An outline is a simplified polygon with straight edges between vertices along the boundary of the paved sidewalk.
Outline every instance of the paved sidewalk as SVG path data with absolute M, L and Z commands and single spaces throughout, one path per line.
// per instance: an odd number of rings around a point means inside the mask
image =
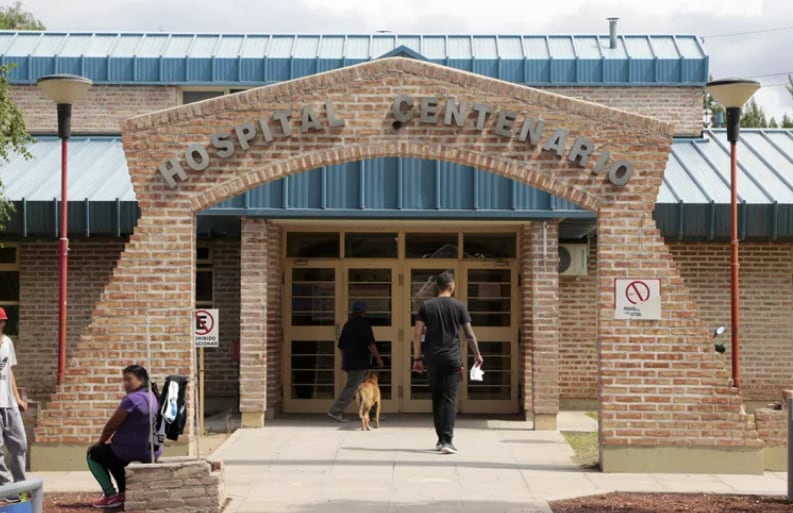
M 547 501 L 619 491 L 656 492 L 694 492 L 736 494 L 782 495 L 786 493 L 787 473 L 768 473 L 761 475 L 641 474 L 608 474 L 576 468 L 571 459 L 572 451 L 558 432 L 534 432 L 530 423 L 516 420 L 459 419 L 455 438 L 461 453 L 455 455 L 441 455 L 432 450 L 435 441 L 428 416 L 389 415 L 379 431 L 361 432 L 357 423 L 338 424 L 318 415 L 293 417 L 271 421 L 262 429 L 236 431 L 212 457 L 226 461 L 226 490 L 234 499 L 228 513 L 261 513 L 278 512 L 319 513 L 426 512 L 429 503 L 436 512 L 497 512 L 522 513 L 549 512 Z M 46 492 L 96 491 L 97 486 L 88 472 L 52 472 L 35 474 L 44 478 Z M 597 424 L 582 413 L 563 413 L 558 420 L 562 430 L 588 430 Z

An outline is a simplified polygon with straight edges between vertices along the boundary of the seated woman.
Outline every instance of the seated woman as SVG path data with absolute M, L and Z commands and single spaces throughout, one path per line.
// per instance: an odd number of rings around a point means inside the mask
M 151 433 L 152 425 L 151 421 L 156 415 L 158 406 L 156 385 L 151 384 L 152 395 L 148 391 L 150 385 L 149 376 L 145 368 L 139 365 L 130 365 L 123 370 L 123 384 L 127 394 L 122 400 L 119 407 L 108 421 L 97 442 L 89 448 L 87 457 L 89 469 L 102 488 L 104 497 L 91 505 L 97 508 L 114 508 L 123 506 L 125 489 L 125 468 L 131 461 L 150 462 L 152 458 Z M 154 458 L 158 459 L 162 452 L 162 447 L 156 447 Z M 115 479 L 118 491 L 113 486 L 111 475 Z

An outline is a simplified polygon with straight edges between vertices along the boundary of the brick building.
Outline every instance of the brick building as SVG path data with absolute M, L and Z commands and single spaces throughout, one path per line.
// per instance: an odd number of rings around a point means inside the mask
M 460 298 L 469 305 L 486 362 L 488 380 L 463 384 L 459 409 L 467 414 L 526 414 L 538 429 L 553 429 L 560 405 L 598 408 L 604 470 L 762 471 L 764 442 L 745 408 L 776 400 L 793 375 L 793 245 L 793 134 L 787 131 L 742 131 L 741 190 L 743 379 L 740 392 L 729 385 L 729 357 L 713 352 L 709 329 L 729 322 L 729 156 L 723 131 L 702 129 L 702 97 L 709 59 L 694 36 L 620 36 L 612 48 L 608 36 L 300 36 L 145 34 L 0 33 L 0 63 L 13 63 L 11 92 L 37 141 L 30 161 L 14 156 L 0 168 L 6 195 L 16 203 L 16 213 L 2 235 L 2 304 L 14 317 L 9 327 L 19 346 L 18 382 L 42 405 L 31 459 L 38 468 L 81 467 L 84 449 L 115 406 L 121 390 L 119 371 L 128 362 L 145 362 L 147 340 L 151 340 L 153 376 L 195 373 L 191 309 L 209 306 L 220 310 L 220 348 L 205 350 L 207 411 L 240 411 L 245 426 L 260 426 L 281 413 L 324 413 L 344 380 L 334 342 L 354 300 L 365 299 L 387 369 L 381 377 L 385 412 L 426 412 L 429 408 L 427 381 L 410 372 L 410 337 L 416 306 L 432 292 L 432 276 L 446 269 L 455 273 Z M 65 383 L 56 388 L 58 147 L 55 109 L 34 85 L 37 77 L 54 72 L 88 75 L 96 84 L 74 108 L 71 150 L 68 368 Z M 651 320 L 615 319 L 615 285 L 617 279 L 660 280 L 660 314 Z

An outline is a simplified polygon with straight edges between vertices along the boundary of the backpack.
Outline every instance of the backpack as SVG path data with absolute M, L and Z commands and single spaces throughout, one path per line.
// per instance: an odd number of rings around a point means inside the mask
M 153 442 L 155 446 L 160 446 L 167 439 L 176 441 L 183 432 L 187 421 L 186 402 L 185 397 L 188 380 L 185 376 L 170 375 L 166 379 L 158 400 L 160 406 L 154 421 Z

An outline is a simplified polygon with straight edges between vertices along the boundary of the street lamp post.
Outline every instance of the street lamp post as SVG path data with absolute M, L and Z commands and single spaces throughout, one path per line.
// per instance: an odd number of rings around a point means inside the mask
M 68 140 L 71 135 L 71 118 L 72 104 L 85 94 L 92 84 L 91 80 L 81 76 L 62 74 L 42 76 L 37 83 L 47 97 L 57 104 L 58 128 L 58 134 L 61 140 L 61 185 L 59 265 L 59 313 L 58 336 L 58 360 L 57 385 L 61 384 L 65 372 L 66 360 L 67 300 L 68 249 Z
M 726 109 L 727 129 L 727 138 L 731 148 L 731 321 L 731 354 L 733 386 L 740 389 L 739 311 L 739 251 L 737 193 L 737 143 L 739 139 L 741 112 L 742 107 L 760 87 L 760 82 L 738 79 L 724 79 L 710 82 L 706 86 L 709 93 Z

